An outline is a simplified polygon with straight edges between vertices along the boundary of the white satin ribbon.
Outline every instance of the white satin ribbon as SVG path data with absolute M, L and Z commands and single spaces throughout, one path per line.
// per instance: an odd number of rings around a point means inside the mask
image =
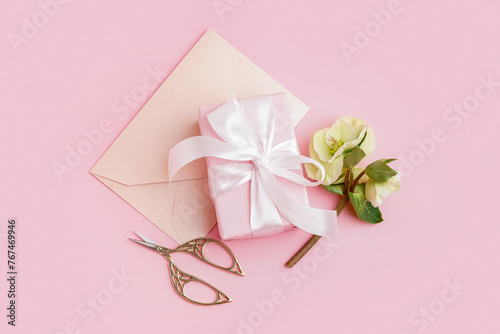
M 271 98 L 268 95 L 245 100 L 245 108 L 251 117 L 247 116 L 241 105 L 235 100 L 228 102 L 208 115 L 208 121 L 223 141 L 207 136 L 190 137 L 174 146 L 169 153 L 169 179 L 173 177 L 179 169 L 190 162 L 203 157 L 215 157 L 238 162 L 249 162 L 253 163 L 233 163 L 208 168 L 211 196 L 214 198 L 235 189 L 246 182 L 250 182 L 250 225 L 253 237 L 278 233 L 284 229 L 280 213 L 292 224 L 310 233 L 323 236 L 335 236 L 337 232 L 337 211 L 317 209 L 292 200 L 281 188 L 276 178 L 278 176 L 304 186 L 318 186 L 322 181 L 325 174 L 323 166 L 315 160 L 300 155 L 294 139 L 284 141 L 273 146 L 276 119 Z M 299 169 L 302 163 L 312 163 L 321 170 L 322 180 L 313 183 L 288 169 Z

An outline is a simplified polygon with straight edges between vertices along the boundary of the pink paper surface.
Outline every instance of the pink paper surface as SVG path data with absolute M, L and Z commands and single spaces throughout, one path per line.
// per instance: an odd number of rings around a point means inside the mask
M 217 226 L 220 237 L 224 240 L 233 239 L 252 238 L 252 231 L 250 223 L 250 183 L 247 182 L 231 191 L 216 197 L 213 200 L 215 206 L 217 218 Z M 290 115 L 290 111 L 285 94 L 272 94 L 271 98 L 274 108 L 276 123 L 275 125 L 277 130 L 274 134 L 273 146 L 290 139 L 295 139 L 295 135 Z M 308 205 L 307 188 L 286 180 L 278 177 L 277 179 L 283 191 L 296 202 Z M 199 120 L 200 132 L 202 135 L 211 137 L 222 140 L 217 134 L 211 125 L 208 120 L 208 115 L 221 106 L 219 105 L 201 107 L 199 111 Z M 243 162 L 232 161 L 211 157 L 206 157 L 207 167 L 234 164 L 239 164 Z M 284 231 L 294 227 L 286 218 L 281 216 Z M 301 169 L 293 171 L 302 176 L 305 175 Z M 246 110 L 243 103 L 244 112 L 248 115 L 253 111 Z
M 290 333 L 459 334 L 500 332 L 499 245 L 500 226 L 496 207 L 500 182 L 497 175 L 500 114 L 500 41 L 499 1 L 330 1 L 261 0 L 245 1 L 73 1 L 56 6 L 53 0 L 32 1 L 2 1 L 0 64 L 1 138 L 0 300 L 0 333 L 69 333 Z M 186 271 L 200 276 L 231 296 L 234 302 L 218 307 L 201 307 L 184 302 L 171 289 L 165 259 L 128 240 L 133 229 L 166 246 L 175 246 L 171 239 L 93 177 L 89 170 L 169 73 L 209 26 L 312 108 L 295 130 L 302 154 L 307 154 L 310 133 L 332 124 L 339 116 L 350 115 L 365 119 L 374 130 L 378 146 L 370 159 L 398 157 L 394 165 L 404 173 L 401 191 L 381 206 L 385 222 L 375 226 L 358 221 L 349 207 L 339 217 L 339 241 L 322 240 L 293 271 L 282 266 L 310 235 L 297 229 L 269 237 L 227 242 L 242 263 L 246 277 L 233 276 L 178 255 L 177 264 Z M 17 327 L 7 326 L 7 219 L 17 218 Z M 333 209 L 338 200 L 319 187 L 308 190 L 311 206 Z M 20 35 L 25 34 L 17 52 L 9 40 L 10 32 Z M 67 167 L 59 179 L 52 166 L 56 162 Z M 39 14 L 50 3 L 52 16 Z M 219 16 L 213 5 L 226 10 Z M 39 23 L 30 30 L 26 21 Z

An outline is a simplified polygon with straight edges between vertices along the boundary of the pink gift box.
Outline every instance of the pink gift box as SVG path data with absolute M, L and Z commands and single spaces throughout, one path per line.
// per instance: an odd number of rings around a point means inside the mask
M 226 193 L 212 199 L 214 203 L 216 211 L 219 232 L 222 239 L 226 240 L 231 239 L 239 239 L 253 237 L 252 231 L 250 225 L 250 181 L 249 181 Z M 255 99 L 271 99 L 274 107 L 274 112 L 276 119 L 273 146 L 287 140 L 291 139 L 296 140 L 289 107 L 288 102 L 284 93 L 260 96 L 238 100 L 242 106 L 246 115 L 250 118 L 249 111 L 244 105 L 249 101 L 255 102 Z M 307 205 L 309 204 L 306 187 L 277 176 L 276 177 L 281 188 L 292 200 Z M 199 125 L 201 134 L 221 140 L 208 121 L 207 115 L 215 110 L 223 104 L 201 107 L 199 111 Z M 243 162 L 239 162 L 212 157 L 206 157 L 207 168 L 214 166 L 234 164 L 240 164 Z M 284 230 L 290 229 L 296 227 L 280 214 Z M 302 168 L 295 170 L 290 170 L 303 177 Z M 209 172 L 209 185 L 218 181 L 212 179 Z M 269 231 L 268 235 L 278 233 L 282 229 L 275 231 Z M 244 163 L 253 164 L 249 161 Z

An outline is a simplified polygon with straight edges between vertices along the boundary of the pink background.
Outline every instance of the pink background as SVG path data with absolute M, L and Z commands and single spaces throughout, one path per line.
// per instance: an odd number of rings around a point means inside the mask
M 220 0 L 232 9 L 218 17 L 213 0 L 157 1 L 74 1 L 51 8 L 53 16 L 45 21 L 38 0 L 15 2 L 2 0 L 0 11 L 1 164 L 0 264 L 3 278 L 6 271 L 6 229 L 8 217 L 17 218 L 18 319 L 16 327 L 6 326 L 7 280 L 0 279 L 1 331 L 11 333 L 225 333 L 421 333 L 500 333 L 498 276 L 499 228 L 496 201 L 499 184 L 496 150 L 499 139 L 500 86 L 477 89 L 481 77 L 500 82 L 499 3 L 495 1 L 401 1 L 397 8 L 389 0 L 363 1 Z M 167 246 L 176 245 L 164 234 L 87 172 L 145 102 L 137 103 L 122 120 L 111 105 L 140 84 L 152 66 L 169 73 L 208 27 L 212 28 L 312 108 L 296 130 L 302 152 L 306 155 L 309 135 L 316 129 L 331 125 L 339 116 L 350 115 L 365 119 L 375 131 L 378 146 L 371 158 L 397 157 L 405 178 L 400 192 L 381 206 L 385 221 L 375 226 L 357 221 L 351 208 L 340 216 L 340 238 L 335 244 L 312 252 L 293 272 L 282 265 L 310 236 L 298 230 L 271 237 L 229 242 L 247 272 L 244 278 L 222 273 L 180 256 L 178 262 L 185 271 L 202 276 L 235 299 L 234 303 L 208 308 L 185 303 L 171 290 L 165 259 L 129 241 L 133 228 Z M 86 139 L 83 131 L 95 130 L 106 117 L 114 128 L 59 180 L 51 164 L 64 163 L 67 147 L 74 149 Z M 41 27 L 16 50 L 9 41 L 9 33 L 22 34 L 23 18 L 33 21 L 33 14 Z M 309 191 L 311 202 L 318 207 L 333 208 L 337 199 L 319 188 Z M 370 14 L 389 7 L 397 12 L 381 28 Z M 468 102 L 472 113 L 450 113 L 450 107 Z M 342 44 L 361 46 L 348 60 L 341 50 Z M 123 271 L 133 278 L 120 285 L 112 271 Z M 105 303 L 92 313 L 87 303 L 94 298 Z M 358 29 L 368 28 L 372 37 L 355 39 Z M 456 284 L 460 287 L 450 291 L 447 284 Z

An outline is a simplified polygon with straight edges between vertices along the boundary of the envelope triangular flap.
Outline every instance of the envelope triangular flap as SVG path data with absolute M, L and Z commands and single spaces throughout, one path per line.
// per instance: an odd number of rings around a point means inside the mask
M 242 98 L 258 95 L 286 92 L 290 102 L 292 115 L 295 125 L 309 109 L 272 78 L 213 31 L 209 29 L 158 89 L 94 167 L 91 172 L 127 185 L 143 184 L 168 181 L 167 164 L 168 152 L 175 144 L 191 136 L 199 135 L 197 112 L 201 106 L 217 104 L 236 98 Z M 184 180 L 206 178 L 206 165 L 202 159 L 187 165 L 175 175 L 174 180 Z

